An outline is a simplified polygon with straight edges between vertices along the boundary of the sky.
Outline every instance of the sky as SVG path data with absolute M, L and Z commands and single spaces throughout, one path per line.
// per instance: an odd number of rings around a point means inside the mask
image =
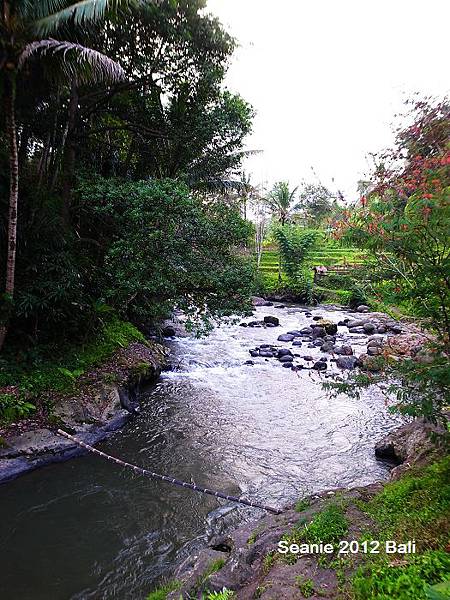
M 392 146 L 396 114 L 403 111 L 403 101 L 414 92 L 441 97 L 450 94 L 450 0 L 246 0 L 208 0 L 207 11 L 217 16 L 239 43 L 225 80 L 226 87 L 249 101 L 256 111 L 253 132 L 246 140 L 246 148 L 264 150 L 261 154 L 246 160 L 244 167 L 250 173 L 254 184 L 266 183 L 270 187 L 275 181 L 286 180 L 294 187 L 304 181 L 321 182 L 333 191 L 341 189 L 348 201 L 356 199 L 356 183 L 370 172 L 370 153 Z

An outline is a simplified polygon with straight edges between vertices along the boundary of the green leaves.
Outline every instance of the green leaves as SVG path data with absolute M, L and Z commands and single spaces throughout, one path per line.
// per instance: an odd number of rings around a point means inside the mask
M 250 261 L 239 255 L 239 248 L 249 237 L 251 225 L 241 219 L 236 209 L 223 203 L 205 205 L 190 193 L 185 185 L 169 180 L 159 180 L 126 183 L 120 180 L 98 178 L 80 185 L 79 192 L 82 210 L 91 227 L 101 227 L 105 221 L 109 223 L 109 238 L 101 267 L 96 278 L 103 290 L 104 301 L 122 314 L 139 321 L 162 318 L 176 306 L 184 311 L 191 322 L 202 328 L 207 327 L 211 319 L 231 316 L 247 309 L 253 282 L 253 270 Z
M 67 3 L 62 0 L 44 0 L 38 10 L 36 16 L 37 20 L 34 24 L 34 28 L 37 33 L 41 35 L 47 35 L 55 32 L 64 25 L 71 23 L 78 27 L 82 27 L 90 23 L 94 23 L 105 18 L 108 13 L 114 12 L 120 9 L 128 9 L 132 7 L 139 7 L 152 3 L 151 0 L 82 0 L 70 3 L 67 7 Z M 158 3 L 158 0 L 154 0 L 154 3 Z

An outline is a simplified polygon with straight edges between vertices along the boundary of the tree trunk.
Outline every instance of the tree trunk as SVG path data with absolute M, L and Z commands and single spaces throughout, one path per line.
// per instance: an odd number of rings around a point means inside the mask
M 65 154 L 64 169 L 63 196 L 63 221 L 66 226 L 69 226 L 71 200 L 75 169 L 75 143 L 73 137 L 75 126 L 76 116 L 78 108 L 78 92 L 75 80 L 72 80 L 71 92 L 68 110 L 67 131 Z
M 17 136 L 15 120 L 15 73 L 5 79 L 4 97 L 5 101 L 6 130 L 9 148 L 9 166 L 10 174 L 8 228 L 7 241 L 6 282 L 5 291 L 6 296 L 5 300 L 7 303 L 11 302 L 14 294 L 14 287 L 16 256 L 17 220 L 18 191 L 19 183 Z M 0 349 L 1 351 L 7 333 L 9 317 L 9 308 L 8 306 L 4 320 L 0 325 Z

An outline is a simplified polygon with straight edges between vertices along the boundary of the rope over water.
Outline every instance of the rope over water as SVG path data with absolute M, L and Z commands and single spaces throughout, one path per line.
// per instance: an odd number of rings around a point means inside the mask
M 92 453 L 96 454 L 123 467 L 129 468 L 136 473 L 149 478 L 163 481 L 181 487 L 193 490 L 200 493 L 209 495 L 252 507 L 261 509 L 276 514 L 283 512 L 279 509 L 271 507 L 220 492 L 200 487 L 192 483 L 184 482 L 178 479 L 159 474 L 126 462 L 105 453 L 91 446 L 62 430 L 58 429 L 56 433 L 68 439 Z

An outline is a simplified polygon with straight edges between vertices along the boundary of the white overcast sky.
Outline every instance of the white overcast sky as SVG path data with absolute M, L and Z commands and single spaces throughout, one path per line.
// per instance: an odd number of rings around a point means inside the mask
M 265 150 L 263 154 L 247 160 L 245 168 L 253 174 L 253 182 L 287 180 L 294 186 L 304 180 L 317 181 L 311 170 L 312 166 L 322 182 L 332 189 L 341 188 L 350 201 L 356 195 L 356 183 L 368 170 L 367 155 L 393 144 L 392 126 L 406 96 L 417 91 L 427 95 L 446 96 L 450 89 L 450 0 L 208 0 L 208 11 L 217 16 L 239 43 L 225 82 L 230 90 L 241 94 L 256 110 L 253 133 L 247 140 L 246 147 Z

